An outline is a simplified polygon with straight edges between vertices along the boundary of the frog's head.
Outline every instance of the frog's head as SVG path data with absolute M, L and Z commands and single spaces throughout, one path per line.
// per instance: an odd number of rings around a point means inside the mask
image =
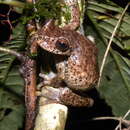
M 41 30 L 39 30 L 38 35 L 37 42 L 41 48 L 42 48 L 47 51 L 57 54 L 64 55 L 70 55 L 71 50 L 70 43 L 70 39 L 69 41 L 68 37 L 63 29 L 60 28 L 55 25 L 53 20 L 51 20 L 47 22 Z

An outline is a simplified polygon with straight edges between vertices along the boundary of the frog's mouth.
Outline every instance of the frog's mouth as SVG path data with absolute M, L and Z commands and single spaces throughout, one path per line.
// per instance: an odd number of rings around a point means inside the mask
M 67 60 L 69 56 L 64 55 L 54 54 L 45 50 L 44 50 L 40 48 L 39 47 L 39 52 L 38 61 L 44 61 L 39 63 L 43 71 L 47 72 L 47 73 L 51 70 L 56 73 L 57 73 L 56 67 L 56 63 L 63 62 L 63 61 L 67 61 Z

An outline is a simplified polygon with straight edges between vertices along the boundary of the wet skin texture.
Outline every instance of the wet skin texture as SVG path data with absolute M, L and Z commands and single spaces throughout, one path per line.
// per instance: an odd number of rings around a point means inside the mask
M 63 97 L 60 95 L 64 95 L 65 100 L 67 100 L 71 98 L 73 101 L 72 97 L 75 97 L 74 95 L 78 96 L 80 95 L 73 94 L 75 95 L 72 94 L 73 92 L 70 90 L 79 91 L 85 91 L 91 88 L 96 85 L 97 82 L 99 77 L 97 59 L 97 49 L 93 43 L 88 39 L 86 37 L 75 31 L 63 28 L 60 28 L 54 25 L 54 21 L 50 20 L 43 28 L 41 28 L 33 40 L 33 43 L 35 43 L 45 50 L 52 53 L 57 54 L 56 61 L 56 65 L 57 73 L 55 77 L 49 79 L 51 80 L 47 82 L 46 83 L 50 85 L 57 86 L 55 83 L 59 83 L 59 80 L 65 82 L 67 86 L 67 90 L 66 88 L 59 89 L 59 91 L 63 91 L 59 94 L 60 96 L 58 97 Z M 91 101 L 86 98 L 87 100 L 87 106 L 91 105 Z M 68 95 L 68 93 L 73 95 L 73 96 L 66 96 L 66 94 Z M 78 97 L 77 97 L 76 100 L 80 98 Z M 49 80 L 47 79 L 43 78 L 45 79 L 43 80 Z M 69 92 L 67 91 L 71 91 L 72 92 Z

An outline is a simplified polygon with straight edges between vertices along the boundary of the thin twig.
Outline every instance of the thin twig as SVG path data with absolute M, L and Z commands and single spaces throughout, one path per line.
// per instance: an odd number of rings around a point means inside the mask
M 130 121 L 125 119 L 130 113 L 130 108 L 125 115 L 122 117 L 124 118 L 120 117 L 98 117 L 93 119 L 96 120 L 115 120 L 119 121 L 119 123 L 116 127 L 115 130 L 119 130 L 117 129 L 121 130 L 122 124 L 123 124 L 127 127 L 129 128 L 130 126 Z
M 122 118 L 118 118 L 121 120 L 119 120 L 119 124 L 116 126 L 115 130 L 119 130 L 117 129 L 121 130 L 122 128 L 121 124 L 122 126 Z
M 25 71 L 24 73 L 26 74 L 24 78 L 25 80 L 25 97 L 26 113 L 25 129 L 25 130 L 29 130 L 33 129 L 34 125 L 34 123 L 36 115 L 36 102 L 37 98 L 36 93 L 36 73 L 37 73 L 36 71 L 37 63 L 35 59 L 30 59 L 29 56 L 27 60 L 26 59 L 24 66 L 23 64 L 23 68 L 26 68 L 22 70 L 26 70 Z M 37 45 L 34 47 L 31 46 L 35 46 L 31 43 L 30 49 L 30 53 L 33 52 L 33 53 L 37 53 Z M 34 12 L 35 10 L 35 0 L 26 0 L 26 1 L 34 4 Z M 32 52 L 31 48 L 35 48 Z M 34 28 L 38 29 L 38 25 L 37 27 Z M 37 23 L 35 25 L 36 27 Z M 36 22 L 36 19 L 35 21 Z
M 119 121 L 121 119 L 118 117 L 97 117 L 92 120 L 115 120 Z
M 21 57 L 23 56 L 19 53 L 13 50 L 5 48 L 6 47 L 0 47 L 0 51 L 10 54 L 15 56 L 19 59 L 23 58 Z
M 106 50 L 103 58 L 100 70 L 99 79 L 97 87 L 99 88 L 100 83 L 102 74 L 103 72 L 104 67 L 108 53 L 110 49 L 111 44 L 116 33 L 117 29 L 118 28 L 120 24 L 122 19 L 123 19 L 123 15 L 124 16 L 126 11 L 128 8 L 130 4 L 130 3 L 128 3 L 125 8 L 120 17 L 119 20 L 118 20 L 116 25 L 111 36 Z
M 38 18 L 35 18 L 35 22 L 37 30 L 39 30 L 40 29 L 39 20 Z M 34 12 L 37 13 L 36 2 L 36 0 L 32 0 L 34 9 Z
M 115 120 L 120 122 L 121 119 L 122 119 L 122 121 L 121 123 L 125 125 L 126 127 L 130 126 L 130 121 L 128 120 L 123 119 L 121 117 L 97 117 L 92 120 Z
M 130 108 L 124 116 L 123 119 L 125 119 L 130 113 Z
M 123 120 L 125 120 L 125 119 L 130 113 L 130 108 L 125 115 L 124 115 L 122 119 L 120 119 L 119 123 L 115 129 L 116 130 L 118 130 L 119 127 L 119 130 L 121 130 L 121 125 Z M 129 124 L 130 126 L 130 123 Z

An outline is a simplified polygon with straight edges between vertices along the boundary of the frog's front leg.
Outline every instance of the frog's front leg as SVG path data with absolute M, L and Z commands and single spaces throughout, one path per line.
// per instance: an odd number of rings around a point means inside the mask
M 61 87 L 59 88 L 47 87 L 43 87 L 42 89 L 41 96 L 43 96 L 49 99 L 55 101 L 53 102 L 60 103 L 66 105 L 77 107 L 88 107 L 92 106 L 94 102 L 93 99 L 86 97 L 81 96 L 73 92 L 73 91 L 66 87 L 62 88 Z
M 47 86 L 45 85 L 49 86 L 52 86 L 56 88 L 63 85 L 63 81 L 60 75 L 59 77 L 59 74 L 57 74 L 51 71 L 52 72 L 47 73 L 49 74 L 40 73 L 39 75 L 42 79 L 43 77 L 43 80 L 42 85 Z
M 80 23 L 80 12 L 78 2 L 78 0 L 64 0 L 65 4 L 70 8 L 71 14 L 71 19 L 69 23 L 62 28 L 64 29 L 74 30 L 79 27 Z
M 52 71 L 51 70 L 48 74 L 40 73 L 39 75 L 42 79 L 43 77 L 43 84 L 44 86 L 47 85 L 55 87 L 64 86 L 65 84 L 63 81 L 65 77 L 64 75 L 65 73 L 66 61 L 63 61 L 62 57 L 57 56 L 56 61 L 56 65 L 57 73 L 55 73 Z

